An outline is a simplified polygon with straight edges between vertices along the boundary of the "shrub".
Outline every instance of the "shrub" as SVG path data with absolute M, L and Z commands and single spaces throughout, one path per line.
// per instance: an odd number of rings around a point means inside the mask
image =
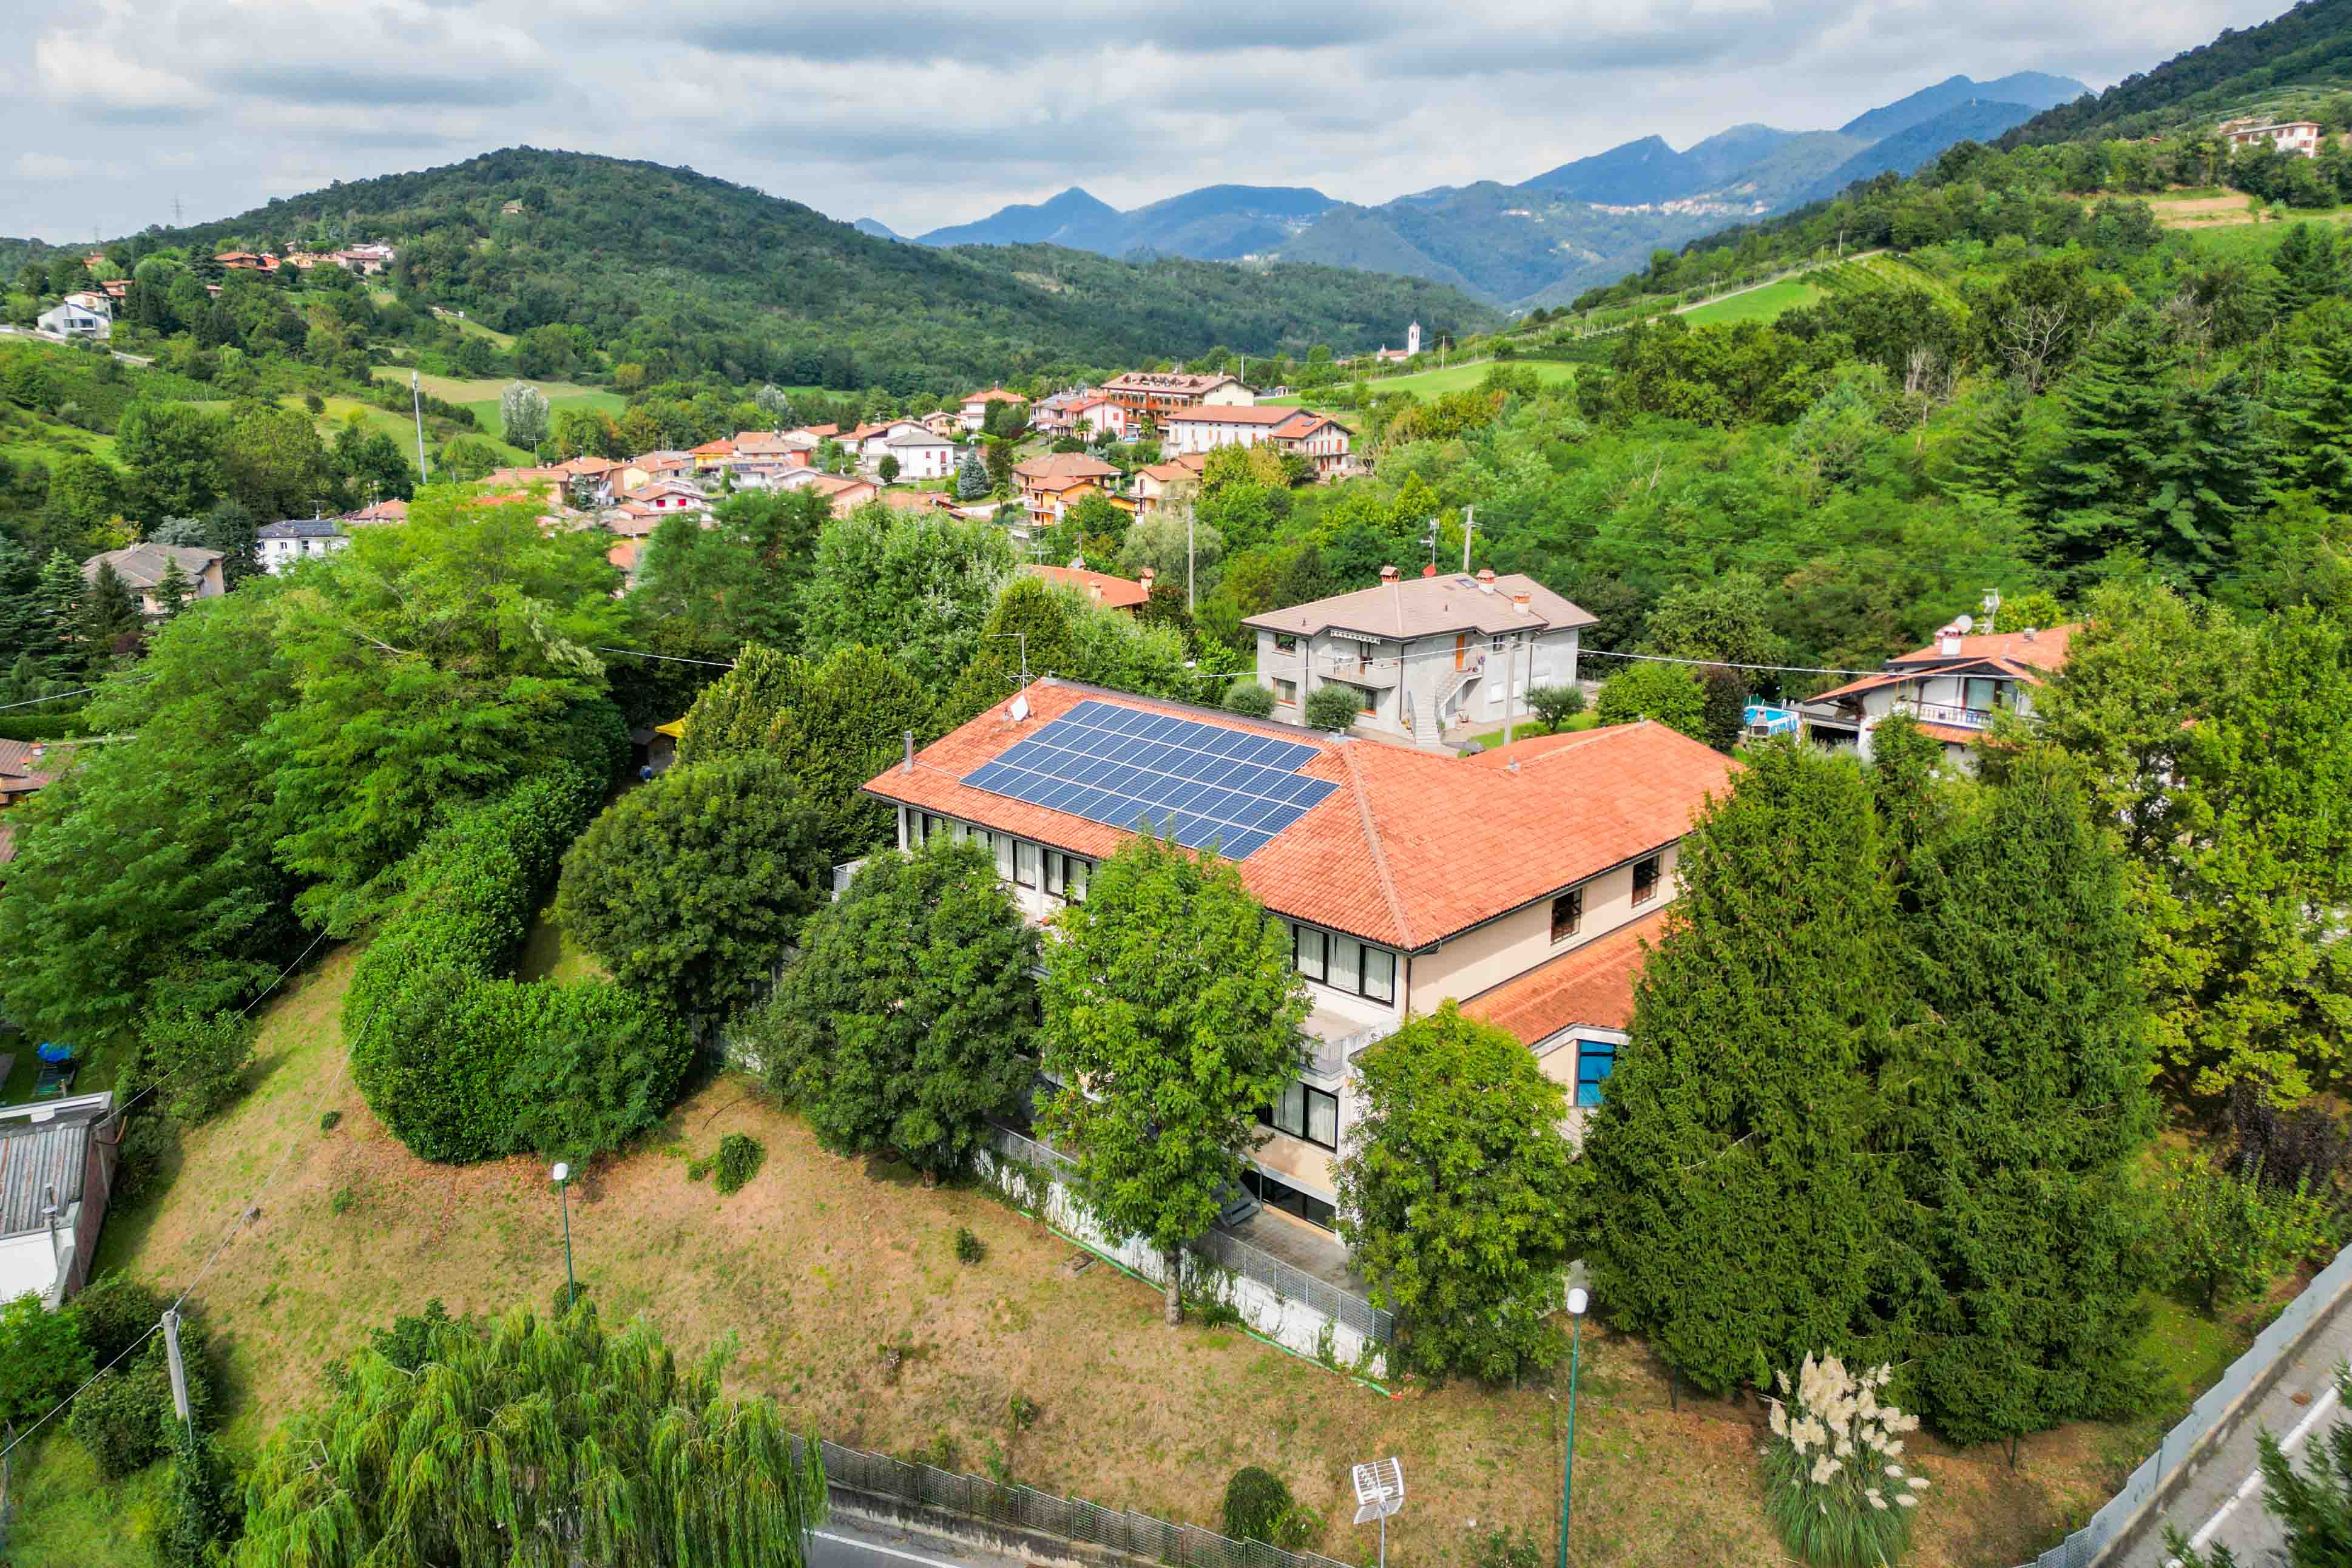
M 1909 1547 L 1912 1514 L 1927 1482 L 1902 1467 L 1903 1435 L 1917 1429 L 1919 1420 L 1877 1399 L 1893 1374 L 1888 1365 L 1852 1374 L 1836 1357 L 1807 1355 L 1792 1392 L 1785 1371 L 1774 1380 L 1783 1398 L 1769 1400 L 1769 1436 L 1763 1451 L 1768 1513 L 1788 1551 L 1814 1568 L 1882 1568 L 1899 1560 Z
M 75 1400 L 68 1422 L 70 1431 L 90 1452 L 103 1475 L 120 1480 L 154 1462 L 171 1449 L 173 1429 L 178 1426 L 169 1375 L 168 1354 L 162 1334 L 151 1338 L 127 1363 L 100 1374 Z M 180 1340 L 192 1417 L 202 1426 L 210 1403 L 209 1358 L 206 1338 L 191 1319 L 181 1320 Z
M 1034 1401 L 1024 1394 L 1016 1393 L 1008 1400 L 1008 1418 L 1014 1432 L 1025 1431 L 1034 1426 L 1042 1412 Z
M 129 1116 L 123 1137 L 110 1200 L 126 1205 L 138 1199 L 160 1182 L 178 1155 L 179 1131 L 168 1114 L 160 1110 L 152 1114 Z
M 760 1142 L 745 1134 L 730 1132 L 722 1139 L 713 1167 L 714 1185 L 721 1194 L 732 1194 L 752 1179 L 764 1161 L 764 1149 Z
M 385 1125 L 413 1152 L 432 1161 L 464 1162 L 532 1151 L 580 1160 L 624 1142 L 659 1119 L 682 1077 L 693 1047 L 682 1025 L 655 1000 L 604 982 L 522 984 L 504 978 L 528 931 L 538 898 L 566 843 L 592 810 L 598 789 L 580 769 L 565 765 L 467 811 L 430 837 L 399 869 L 404 899 L 383 931 L 361 957 L 344 1008 L 354 1078 Z M 583 721 L 586 750 L 594 753 L 602 727 Z
M 1655 721 L 1692 738 L 1704 741 L 1707 734 L 1707 698 L 1691 667 L 1662 663 L 1638 662 L 1611 677 L 1602 687 L 1596 709 L 1602 725 L 1626 724 L 1645 719 Z
M 1275 692 L 1253 677 L 1243 677 L 1234 683 L 1224 697 L 1223 706 L 1228 711 L 1261 719 L 1270 717 L 1276 706 Z
M 319 1125 L 322 1132 L 333 1131 L 340 1123 L 342 1115 L 339 1110 L 330 1110 L 322 1114 Z
M 1341 684 L 1331 684 L 1317 688 L 1307 695 L 1303 711 L 1305 721 L 1309 728 L 1342 732 L 1354 723 L 1360 711 L 1360 698 L 1353 688 Z
M 1230 1479 L 1223 1501 L 1223 1526 L 1224 1535 L 1234 1541 L 1258 1541 L 1275 1545 L 1283 1522 L 1295 1505 L 1286 1484 L 1265 1469 L 1253 1466 L 1239 1469 Z
M 175 1422 L 171 1424 L 173 1459 L 156 1533 L 157 1553 L 166 1568 L 200 1568 L 218 1561 L 214 1549 L 235 1535 L 239 1512 L 232 1471 L 210 1431 L 201 1426 L 186 1426 Z
M 2232 1168 L 2271 1190 L 2289 1190 L 2305 1184 L 2314 1192 L 2326 1192 L 2352 1149 L 2352 1132 L 2322 1105 L 2312 1101 L 2284 1110 L 2273 1103 L 2256 1082 L 2242 1079 L 2231 1092 L 2230 1111 L 2237 1139 Z
M 425 1363 L 436 1334 L 453 1321 L 439 1298 L 429 1299 L 421 1313 L 398 1315 L 388 1327 L 370 1331 L 370 1348 L 404 1373 L 414 1373 Z
M 240 1096 L 254 1053 L 251 1031 L 241 1016 L 224 1010 L 208 1014 L 184 1007 L 150 1013 L 142 1024 L 142 1041 L 151 1074 L 168 1090 L 170 1114 L 187 1124 L 201 1123 L 228 1107 Z
M 169 1300 L 120 1270 L 109 1272 L 89 1282 L 73 1302 L 72 1310 L 80 1326 L 80 1335 L 96 1366 L 107 1366 L 158 1323 Z
M 348 1213 L 354 1205 L 356 1199 L 352 1189 L 347 1187 L 336 1191 L 331 1197 L 330 1206 L 331 1215 L 341 1216 Z
M 2159 1167 L 2157 1192 L 2173 1248 L 2175 1269 L 2191 1298 L 2209 1314 L 2225 1303 L 2261 1295 L 2275 1276 L 2317 1248 L 2326 1237 L 2326 1205 L 2304 1184 L 2283 1194 L 2264 1190 L 2257 1171 L 2244 1179 L 2219 1167 L 2201 1152 L 2166 1155 Z
M 1550 685 L 1533 688 L 1527 694 L 1528 704 L 1549 730 L 1557 731 L 1566 720 L 1582 711 L 1585 706 L 1585 699 L 1581 687 L 1574 685 Z M 1498 1536 L 1507 1532 L 1497 1531 Z
M 76 1311 L 48 1312 L 29 1291 L 0 1306 L 0 1425 L 23 1424 L 41 1415 L 90 1375 L 94 1364 Z
M 985 1255 L 985 1245 L 967 1227 L 958 1227 L 954 1237 L 954 1253 L 959 1262 L 969 1265 L 980 1262 Z
M 1544 1542 L 1535 1534 L 1521 1534 L 1507 1525 L 1475 1538 L 1471 1568 L 1544 1568 L 1547 1554 Z

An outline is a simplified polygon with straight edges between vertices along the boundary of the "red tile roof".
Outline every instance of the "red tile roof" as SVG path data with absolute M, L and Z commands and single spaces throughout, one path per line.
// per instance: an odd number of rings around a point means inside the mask
M 1594 731 L 1515 773 L 1465 766 L 1455 759 L 1370 741 L 1349 741 L 1222 712 L 1045 679 L 1029 686 L 1030 718 L 1014 723 L 1002 702 L 922 751 L 911 773 L 895 767 L 867 783 L 869 793 L 1096 858 L 1113 852 L 1131 836 L 1119 829 L 963 785 L 962 777 L 1087 698 L 1305 742 L 1318 752 L 1299 771 L 1340 787 L 1238 866 L 1244 880 L 1269 909 L 1407 951 L 1426 947 L 1681 838 L 1707 796 L 1724 792 L 1735 764 L 1712 750 L 1653 721 Z
M 1027 400 L 1019 395 L 997 385 L 982 391 L 965 395 L 960 402 L 965 405 L 979 403 L 1020 403 Z
M 2083 627 L 2080 622 L 2031 631 L 1961 636 L 1954 639 L 1960 645 L 1957 653 L 1943 652 L 1942 640 L 1888 660 L 1885 671 L 1848 682 L 1807 700 L 1815 702 L 1832 700 L 1927 677 L 1962 673 L 1968 667 L 1981 666 L 1995 674 L 2039 685 L 2043 675 L 2063 668 L 2068 658 L 2073 636 Z
M 1168 425 L 1198 423 L 1279 426 L 1307 412 L 1295 406 L 1266 405 L 1201 405 L 1166 414 L 1162 422 Z
M 1043 455 L 1014 465 L 1012 472 L 1021 479 L 1034 480 L 1047 478 L 1115 478 L 1122 471 L 1115 465 L 1083 452 L 1058 452 Z
M 1664 908 L 1650 912 L 1462 1004 L 1463 1014 L 1507 1030 L 1531 1048 L 1568 1029 L 1580 1026 L 1622 1030 L 1629 1028 L 1633 1010 L 1633 989 L 1649 951 L 1663 929 Z
M 1139 582 L 1080 568 L 1042 564 L 1027 564 L 1023 570 L 1054 584 L 1076 587 L 1087 594 L 1094 603 L 1115 609 L 1129 609 L 1140 607 L 1149 600 L 1149 589 Z

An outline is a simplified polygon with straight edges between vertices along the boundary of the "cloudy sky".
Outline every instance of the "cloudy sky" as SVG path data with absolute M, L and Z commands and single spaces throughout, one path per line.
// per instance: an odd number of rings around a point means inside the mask
M 1652 132 L 1680 147 L 1738 121 L 1822 128 L 1950 75 L 2042 69 L 2101 85 L 2285 8 L 2281 0 L 1421 0 L 1286 6 L 1258 0 L 1058 0 L 1037 5 L 921 0 L 846 8 L 749 0 L 90 0 L 26 14 L 0 60 L 0 232 L 67 242 L 172 220 L 174 201 L 195 222 L 345 179 L 428 166 L 519 142 L 682 163 L 849 218 L 868 215 L 914 233 L 1079 184 L 1121 206 L 1215 183 L 1310 184 L 1341 199 L 1373 202 L 1442 184 L 1517 178 Z

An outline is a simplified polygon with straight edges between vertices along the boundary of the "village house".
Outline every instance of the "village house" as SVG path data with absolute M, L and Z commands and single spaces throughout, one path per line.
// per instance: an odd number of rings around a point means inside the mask
M 25 802 L 54 780 L 72 753 L 69 745 L 54 746 L 43 742 L 23 742 L 0 737 L 0 868 L 15 858 L 14 827 L 5 816 L 10 809 Z
M 695 460 L 688 452 L 666 449 L 646 453 L 626 460 L 610 473 L 614 493 L 619 494 L 639 487 L 656 479 L 667 478 L 690 478 L 695 468 Z
M 2315 159 L 2323 140 L 2319 124 L 2307 121 L 2266 123 L 2241 121 L 2220 126 L 2220 134 L 2234 147 L 2266 145 L 2281 153 Z
M 1346 428 L 1326 416 L 1297 407 L 1261 405 L 1244 407 L 1202 406 L 1170 415 L 1162 423 L 1162 452 L 1177 456 L 1208 453 L 1223 447 L 1268 445 L 1307 459 L 1319 478 L 1328 478 L 1349 471 L 1350 439 Z
M 960 403 L 960 425 L 967 432 L 978 432 L 985 424 L 988 406 L 993 403 L 1021 404 L 1026 400 L 998 385 L 966 395 Z
M 1132 421 L 1160 420 L 1167 415 L 1202 405 L 1221 406 L 1248 406 L 1255 402 L 1255 393 L 1238 379 L 1231 374 L 1134 372 L 1110 378 L 1100 389 L 1099 394 L 1122 408 Z
M 327 557 L 347 547 L 351 540 L 335 519 L 284 520 L 261 526 L 257 531 L 258 555 L 264 571 L 275 575 L 281 574 L 299 561 Z
M 1170 460 L 1139 468 L 1132 478 L 1130 493 L 1136 500 L 1138 517 L 1151 515 L 1163 504 L 1171 490 L 1181 485 L 1198 485 L 1205 467 L 1205 454 L 1189 454 Z
M 919 422 L 933 434 L 952 439 L 961 428 L 959 416 L 944 410 L 935 410 L 921 416 Z
M 1451 734 L 1502 726 L 1507 716 L 1525 716 L 1531 688 L 1575 683 L 1580 631 L 1598 618 L 1524 574 L 1443 573 L 1403 580 L 1393 566 L 1382 567 L 1380 585 L 1244 618 L 1257 637 L 1256 674 L 1275 693 L 1277 716 L 1296 719 L 1314 689 L 1338 682 L 1359 698 L 1358 730 L 1437 746 Z
M 1072 408 L 1090 395 L 1090 390 L 1064 390 L 1037 400 L 1031 407 L 1030 427 L 1041 434 L 1051 437 L 1067 433 L 1072 427 Z
M 408 520 L 409 503 L 404 500 L 394 499 L 375 502 L 367 507 L 344 514 L 341 521 L 349 526 L 368 526 L 404 523 Z
M 1072 432 L 1090 440 L 1106 436 L 1125 440 L 1135 433 L 1138 425 L 1126 407 L 1109 396 L 1097 394 L 1076 402 L 1069 410 Z
M 1571 1088 L 1570 1135 L 1601 1098 L 1630 1020 L 1632 969 L 1677 890 L 1677 847 L 1706 799 L 1725 790 L 1736 763 L 1700 743 L 1650 722 L 1553 736 L 1472 762 L 1370 740 L 1326 734 L 1046 678 L 868 782 L 865 792 L 897 807 L 898 845 L 908 849 L 937 836 L 982 844 L 1026 918 L 1040 921 L 1086 895 L 1092 869 L 1145 822 L 1188 848 L 1220 852 L 1288 935 L 1293 961 L 1310 995 L 1297 1080 L 1260 1113 L 1262 1134 L 1244 1183 L 1267 1207 L 1328 1230 L 1338 1196 L 1331 1171 L 1362 1110 L 1353 1065 L 1362 1048 L 1451 1000 L 1515 1033 L 1547 1075 Z
M 914 420 L 897 420 L 882 442 L 882 457 L 897 458 L 898 481 L 940 480 L 953 476 L 958 452 L 955 443 L 935 434 Z
M 89 1277 L 118 1164 L 125 1119 L 117 1115 L 111 1089 L 0 1107 L 0 1301 L 31 1294 L 47 1310 L 55 1311 L 79 1292 Z
M 66 294 L 58 304 L 38 313 L 35 321 L 38 331 L 58 338 L 105 341 L 110 338 L 112 327 L 111 304 L 104 292 L 79 290 Z
M 89 557 L 81 564 L 84 579 L 94 581 L 101 566 L 111 566 L 137 601 L 143 615 L 152 617 L 163 613 L 163 606 L 153 595 L 172 562 L 176 561 L 192 589 L 191 600 L 215 597 L 226 592 L 222 552 L 197 547 L 142 543 Z
M 689 448 L 688 455 L 693 460 L 693 475 L 698 479 L 712 479 L 731 468 L 735 455 L 735 444 L 731 438 L 723 437 Z
M 1077 589 L 1097 606 L 1135 614 L 1149 601 L 1155 574 L 1151 568 L 1143 568 L 1135 581 L 1092 571 L 1075 561 L 1069 566 L 1027 563 L 1021 570 L 1054 584 Z
M 1971 767 L 1969 748 L 2004 710 L 2030 717 L 2035 690 L 2049 674 L 2063 668 L 2077 624 L 2000 633 L 1969 635 L 1956 623 L 1940 630 L 1934 644 L 1888 660 L 1883 672 L 1838 686 L 1798 705 L 1805 735 L 1817 744 L 1854 747 L 1864 759 L 1873 754 L 1873 732 L 1889 716 L 1901 712 L 1916 720 L 1924 732 L 1943 743 L 1948 762 Z
M 835 516 L 844 516 L 861 505 L 877 498 L 881 489 L 875 482 L 862 478 L 829 475 L 812 468 L 790 470 L 776 480 L 774 488 L 781 489 L 811 489 L 827 498 Z
M 1023 506 L 1032 528 L 1058 524 L 1070 507 L 1087 495 L 1109 495 L 1121 472 L 1116 466 L 1087 453 L 1051 453 L 1014 465 L 1013 471 Z

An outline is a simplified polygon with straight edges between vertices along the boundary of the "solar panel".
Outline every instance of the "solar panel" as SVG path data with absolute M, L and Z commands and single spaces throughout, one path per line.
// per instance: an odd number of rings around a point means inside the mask
M 1215 847 L 1225 858 L 1240 860 L 1260 848 L 1338 787 L 1328 781 L 1302 776 L 1296 771 L 1318 753 L 1312 745 L 1088 699 L 961 779 L 969 786 L 1131 831 L 1149 827 L 1189 848 Z

